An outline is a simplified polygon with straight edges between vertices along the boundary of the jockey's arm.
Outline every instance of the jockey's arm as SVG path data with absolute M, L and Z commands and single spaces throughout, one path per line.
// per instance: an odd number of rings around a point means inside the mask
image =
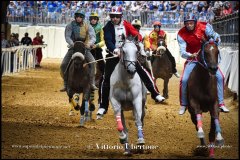
M 104 38 L 106 46 L 110 52 L 113 52 L 116 47 L 114 43 L 113 42 L 112 35 L 109 29 L 109 28 L 104 27 L 103 29 L 104 33 Z
M 144 44 L 145 50 L 149 50 L 150 52 L 150 46 L 149 37 L 150 36 L 146 35 L 145 34 L 144 41 L 143 40 Z
M 88 44 L 89 46 L 93 46 L 96 41 L 96 35 L 94 29 L 91 25 L 88 25 L 88 30 L 89 40 Z
M 205 31 L 205 34 L 210 37 L 213 37 L 214 41 L 216 41 L 219 46 L 221 42 L 220 35 L 214 31 L 212 25 L 211 25 L 208 23 L 207 23 Z
M 68 43 L 70 47 L 74 45 L 74 43 L 72 39 L 71 40 L 72 31 L 72 27 L 71 23 L 67 25 L 65 29 L 65 39 L 67 43 Z
M 187 43 L 180 37 L 182 36 L 177 35 L 177 38 L 180 50 L 180 54 L 182 58 L 187 59 L 192 57 L 192 54 L 186 51 Z
M 105 44 L 104 37 L 104 33 L 103 29 L 101 29 L 100 34 L 100 42 L 96 44 L 96 47 L 100 48 L 104 46 Z
M 151 32 L 148 37 L 149 41 L 149 43 L 150 47 L 148 47 L 152 50 L 156 50 L 154 49 L 152 43 L 153 45 L 153 39 L 151 37 Z

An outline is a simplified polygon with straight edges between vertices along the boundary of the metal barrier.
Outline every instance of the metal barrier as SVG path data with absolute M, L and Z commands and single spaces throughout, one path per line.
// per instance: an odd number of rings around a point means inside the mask
M 220 34 L 221 38 L 221 45 L 224 46 L 228 46 L 232 47 L 236 49 L 238 49 L 239 43 L 239 12 L 236 12 L 236 13 L 229 15 L 223 17 L 215 20 L 212 25 L 215 31 Z
M 65 25 L 69 23 L 73 20 L 75 10 L 70 10 L 62 12 L 57 12 L 57 8 L 54 8 L 55 12 L 49 12 L 44 8 L 38 8 L 35 13 L 33 13 L 29 14 L 27 9 L 24 10 L 24 14 L 18 15 L 15 14 L 7 16 L 7 21 L 12 24 L 16 24 L 24 26 L 31 25 Z M 143 28 L 144 27 L 152 27 L 153 21 L 158 20 L 162 22 L 162 27 L 165 28 L 180 28 L 181 17 L 178 12 L 166 11 L 143 11 L 139 10 L 135 11 L 127 10 L 123 12 L 123 18 L 130 22 L 134 19 L 138 19 L 141 20 Z M 105 25 L 108 20 L 108 11 L 106 10 L 107 11 L 102 11 L 100 15 L 99 22 L 104 25 Z M 85 11 L 86 15 L 85 19 L 88 21 L 90 13 L 93 12 L 98 12 L 96 9 L 82 8 L 83 11 Z M 29 8 L 30 11 L 33 8 Z
M 21 45 L 23 46 L 19 46 L 8 48 L 2 48 L 1 63 L 1 68 L 2 76 L 11 74 L 25 70 L 32 68 L 35 68 L 36 60 L 37 62 L 36 55 L 36 50 L 39 48 L 43 48 L 47 46 L 48 45 L 41 45 L 27 46 Z

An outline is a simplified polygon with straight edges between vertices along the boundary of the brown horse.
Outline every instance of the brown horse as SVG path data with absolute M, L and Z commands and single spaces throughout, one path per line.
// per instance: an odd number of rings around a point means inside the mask
M 203 43 L 201 51 L 198 57 L 198 62 L 195 67 L 192 71 L 189 77 L 187 87 L 188 98 L 190 106 L 188 110 L 191 115 L 191 121 L 195 124 L 197 132 L 198 138 L 200 138 L 201 146 L 199 147 L 206 147 L 202 125 L 202 112 L 210 112 L 211 118 L 211 126 L 209 134 L 209 143 L 210 141 L 209 149 L 210 149 L 209 153 L 210 158 L 214 156 L 214 148 L 215 136 L 216 138 L 216 145 L 223 145 L 224 141 L 221 134 L 221 130 L 219 122 L 219 117 L 217 89 L 217 84 L 216 73 L 218 69 L 218 61 L 219 51 L 216 43 L 212 40 Z M 191 61 L 187 63 L 192 63 Z
M 172 70 L 172 66 L 171 62 L 168 57 L 166 53 L 170 51 L 166 48 L 165 40 L 163 38 L 159 38 L 158 41 L 158 46 L 157 50 L 153 52 L 154 57 L 152 57 L 152 62 L 153 76 L 155 77 L 155 81 L 159 78 L 163 79 L 164 83 L 163 94 L 163 98 L 164 96 L 167 100 L 168 96 L 169 98 L 168 93 L 168 86 L 169 80 L 172 76 L 173 75 Z
M 90 89 L 89 78 L 90 80 L 89 67 L 88 65 L 84 65 L 86 62 L 85 55 L 84 57 L 85 51 L 85 47 L 84 43 L 80 41 L 76 41 L 73 48 L 74 53 L 68 65 L 64 74 L 68 75 L 67 76 L 67 93 L 69 98 L 69 102 L 71 106 L 70 114 L 68 115 L 74 115 L 73 108 L 76 110 L 80 110 L 81 117 L 80 118 L 80 125 L 83 126 L 85 121 L 87 121 L 91 120 L 92 116 L 92 111 L 96 110 L 95 109 L 95 105 L 94 105 L 92 96 L 95 92 Z M 83 94 L 82 97 L 82 104 L 80 108 L 80 101 L 79 103 L 81 93 Z M 85 118 L 84 116 L 85 113 Z

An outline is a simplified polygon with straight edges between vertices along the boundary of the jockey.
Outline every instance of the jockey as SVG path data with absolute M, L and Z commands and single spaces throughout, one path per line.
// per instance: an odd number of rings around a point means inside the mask
M 205 22 L 197 22 L 197 21 L 196 17 L 192 14 L 190 14 L 184 17 L 184 24 L 185 26 L 181 29 L 179 31 L 177 37 L 178 42 L 180 47 L 180 51 L 181 57 L 190 60 L 198 56 L 198 51 L 200 51 L 202 44 L 202 38 L 205 38 L 210 36 L 214 38 L 214 39 L 218 44 L 219 45 L 221 40 L 219 34 L 215 32 L 210 24 Z M 180 103 L 181 107 L 179 112 L 180 116 L 184 114 L 188 105 L 187 99 L 187 95 L 186 91 L 187 87 L 187 82 L 190 74 L 194 67 L 196 66 L 197 62 L 188 63 L 188 61 L 186 61 L 184 65 L 184 68 L 182 76 L 180 80 Z M 224 90 L 224 77 L 219 67 L 216 73 L 217 83 L 217 90 L 218 94 L 219 108 L 224 112 L 230 112 L 227 108 L 224 103 L 224 98 L 223 94 Z
M 94 57 L 96 60 L 101 59 L 103 59 L 102 51 L 102 47 L 105 45 L 104 36 L 103 27 L 102 25 L 98 23 L 99 19 L 99 17 L 97 13 L 92 12 L 89 17 L 89 20 L 91 25 L 94 29 L 96 36 L 96 41 L 94 45 L 93 44 L 91 52 Z M 102 76 L 104 72 L 105 63 L 104 61 L 99 61 L 98 63 L 99 69 L 101 73 Z M 99 81 L 99 85 L 101 82 L 102 81 Z
M 141 32 L 140 28 L 141 30 L 141 21 L 137 19 L 134 19 L 131 24 L 132 24 L 132 25 L 142 36 L 144 35 L 142 42 L 143 41 L 146 47 L 146 43 L 148 43 L 148 40 L 145 39 L 148 39 L 148 35 L 147 35 L 142 32 Z M 152 56 L 150 51 L 148 50 L 144 53 L 146 53 L 147 59 L 146 68 L 149 69 L 150 72 L 153 78 L 152 64 L 151 66 L 151 58 L 150 60 L 151 56 Z
M 149 50 L 156 51 L 157 47 L 157 42 L 159 37 L 161 37 L 165 40 L 165 44 L 168 44 L 166 43 L 167 41 L 167 36 L 165 32 L 166 31 L 161 30 L 161 23 L 157 21 L 156 20 L 153 24 L 154 30 L 150 33 L 148 38 L 149 44 L 150 45 L 144 46 Z M 167 47 L 166 45 L 166 53 L 168 57 L 172 64 L 172 73 L 178 78 L 180 78 L 180 76 L 178 72 L 177 72 L 175 59 L 170 52 Z
M 120 50 L 122 37 L 122 33 L 123 34 L 127 37 L 128 35 L 137 36 L 140 41 L 142 40 L 142 36 L 138 33 L 130 23 L 124 20 L 122 20 L 122 13 L 121 8 L 118 8 L 112 7 L 112 11 L 109 14 L 111 20 L 105 25 L 103 29 L 104 31 L 104 37 L 106 45 L 108 50 L 114 54 L 120 56 Z M 110 80 L 111 75 L 115 67 L 118 63 L 119 61 L 119 57 L 115 57 L 117 58 L 108 59 L 106 60 L 106 64 L 105 68 L 103 81 L 100 87 L 101 93 L 100 91 L 99 98 L 99 109 L 97 113 L 97 115 L 101 115 L 102 116 L 107 113 L 109 102 Z M 160 95 L 158 90 L 151 75 L 147 72 L 145 68 L 144 68 L 138 63 L 136 63 L 136 68 L 139 75 L 146 87 L 151 93 L 151 97 L 157 101 L 162 102 L 165 98 Z M 142 45 L 139 43 L 141 55 L 145 55 L 143 44 Z M 109 53 L 105 56 L 108 57 L 112 57 L 113 55 Z
M 94 44 L 96 40 L 96 36 L 94 30 L 92 26 L 84 22 L 85 14 L 83 11 L 77 10 L 74 15 L 75 20 L 74 20 L 67 25 L 65 29 L 65 38 L 69 48 L 67 53 L 64 58 L 60 67 L 61 71 L 61 76 L 63 77 L 64 81 L 64 88 L 59 91 L 63 92 L 66 91 L 67 87 L 67 80 L 66 82 L 67 77 L 64 74 L 64 73 L 71 58 L 74 53 L 73 48 L 75 40 L 76 41 L 80 41 L 84 42 L 86 47 L 85 52 L 85 57 L 88 63 L 95 60 L 93 56 L 90 51 L 90 49 Z M 90 67 L 90 83 L 91 89 L 98 89 L 95 85 L 95 64 L 91 63 L 89 69 Z

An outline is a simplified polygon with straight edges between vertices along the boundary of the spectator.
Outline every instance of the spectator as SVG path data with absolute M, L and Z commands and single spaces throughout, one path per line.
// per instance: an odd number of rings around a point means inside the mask
M 226 15 L 232 14 L 233 10 L 232 12 L 232 7 L 231 2 L 230 4 L 227 0 L 223 5 L 223 9 L 224 7 L 223 12 L 223 16 L 227 16 Z
M 158 7 L 158 10 L 159 12 L 164 11 L 164 6 L 163 1 L 160 1 L 160 3 Z
M 38 48 L 36 52 L 36 56 L 37 60 L 35 67 L 37 68 L 41 66 L 40 65 L 42 58 L 42 49 L 40 48 Z M 32 44 L 35 45 L 42 45 L 43 43 L 41 36 L 40 38 L 40 33 L 38 32 L 37 31 L 36 36 L 33 40 Z
M 26 31 L 25 35 L 26 36 L 21 39 L 21 44 L 23 45 L 27 45 L 28 46 L 32 44 L 32 40 L 29 36 L 28 38 L 28 34 Z
M 9 45 L 9 47 L 14 47 L 18 45 L 16 42 L 15 38 L 15 34 L 13 32 L 10 36 Z M 13 70 L 14 56 L 15 52 L 11 52 L 10 59 L 10 64 L 11 64 L 10 68 L 10 72 L 13 72 Z
M 21 40 L 21 44 L 24 45 L 28 45 L 26 46 L 32 45 L 32 40 L 29 36 L 28 38 L 28 34 L 26 31 L 25 35 Z M 25 67 L 27 64 L 27 60 L 28 62 L 27 58 L 27 54 L 25 51 L 23 54 L 23 62 Z
M 3 32 L 1 32 L 1 47 L 4 48 L 8 48 L 9 47 L 9 43 L 8 42 L 5 38 L 5 33 Z
M 9 43 L 8 42 L 5 38 L 5 33 L 3 32 L 1 32 L 1 47 L 4 48 L 8 48 L 9 47 Z M 2 55 L 2 60 L 3 60 L 1 64 L 1 76 L 3 73 L 5 63 L 4 58 L 5 60 L 5 54 Z

